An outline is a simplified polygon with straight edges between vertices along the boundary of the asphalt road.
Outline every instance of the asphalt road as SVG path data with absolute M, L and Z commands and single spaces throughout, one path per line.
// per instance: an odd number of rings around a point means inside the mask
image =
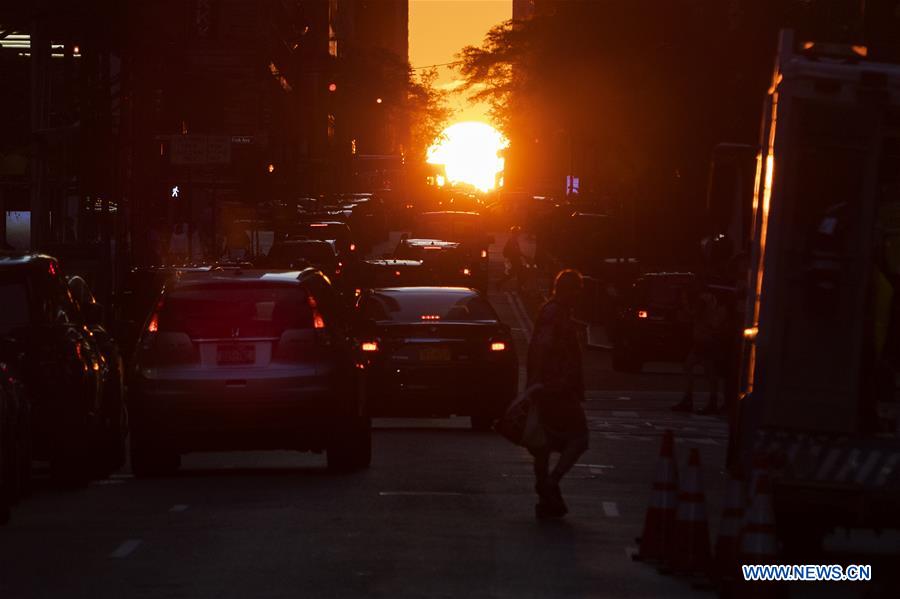
M 221 598 L 306 597 L 673 597 L 702 593 L 683 580 L 664 576 L 651 567 L 629 559 L 643 521 L 662 433 L 667 427 L 676 433 L 678 458 L 684 462 L 689 446 L 701 449 L 711 530 L 717 530 L 726 437 L 724 421 L 710 417 L 672 414 L 667 408 L 680 396 L 681 377 L 663 365 L 644 374 L 627 376 L 610 373 L 608 354 L 586 352 L 591 448 L 562 486 L 572 513 L 563 522 L 536 522 L 529 455 L 493 434 L 469 432 L 467 419 L 425 420 L 376 420 L 372 469 L 352 475 L 326 474 L 323 456 L 282 452 L 211 453 L 186 455 L 183 468 L 174 478 L 135 480 L 127 470 L 76 492 L 53 491 L 39 478 L 35 494 L 15 510 L 13 522 L 0 531 L 0 598 L 119 597 Z M 502 318 L 512 325 L 523 365 L 530 324 L 527 305 L 514 293 L 495 289 L 490 295 Z M 498 270 L 500 239 L 491 259 Z

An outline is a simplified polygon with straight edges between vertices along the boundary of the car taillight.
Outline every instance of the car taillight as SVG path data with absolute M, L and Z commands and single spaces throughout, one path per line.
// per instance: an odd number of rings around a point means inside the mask
M 148 323 L 147 328 L 147 333 L 157 333 L 159 329 L 159 317 L 157 313 L 153 313 Z
M 379 348 L 378 342 L 373 340 L 374 341 L 365 341 L 361 343 L 361 348 L 363 352 L 377 352 Z
M 487 258 L 488 256 L 488 251 L 486 250 L 482 250 L 481 253 L 481 258 Z
M 461 272 L 462 272 L 462 274 L 466 276 L 470 276 L 471 274 L 471 270 L 468 268 L 463 268 Z
M 429 321 L 433 321 L 440 320 L 440 315 L 421 315 L 421 320 Z
M 351 243 L 349 247 L 349 250 L 352 252 L 356 251 L 357 247 L 354 243 Z
M 492 341 L 490 347 L 491 351 L 496 352 L 505 351 L 507 347 L 506 343 L 502 341 Z
M 640 319 L 645 319 L 649 317 L 648 311 L 644 310 L 638 310 L 637 313 L 637 317 Z
M 308 296 L 308 304 L 312 311 L 313 327 L 316 329 L 325 329 L 325 323 L 324 319 L 321 314 L 318 310 L 317 303 L 313 296 Z

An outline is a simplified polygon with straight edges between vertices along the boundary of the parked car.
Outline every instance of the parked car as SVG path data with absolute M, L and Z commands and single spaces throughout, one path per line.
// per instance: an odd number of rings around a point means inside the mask
M 125 421 L 122 382 L 115 365 L 107 359 L 100 340 L 103 335 L 99 304 L 81 307 L 76 303 L 55 259 L 42 254 L 10 254 L 0 258 L 0 334 L 8 337 L 11 349 L 22 358 L 17 367 L 30 403 L 34 457 L 49 462 L 53 477 L 66 484 L 84 484 L 94 475 L 108 472 L 109 464 L 119 461 L 124 433 L 119 427 Z
M 475 287 L 484 290 L 487 286 L 487 269 L 482 267 L 483 261 L 478 254 L 474 254 L 460 243 L 435 239 L 406 239 L 400 242 L 394 252 L 394 258 L 423 261 L 424 265 L 432 274 L 433 283 L 437 285 Z
M 99 463 L 98 467 L 105 473 L 112 473 L 125 465 L 127 451 L 128 415 L 124 384 L 124 361 L 118 344 L 106 327 L 104 307 L 98 302 L 88 284 L 82 277 L 75 275 L 67 278 L 67 283 L 77 307 L 84 316 L 92 335 L 98 346 L 109 370 L 107 385 L 109 392 L 104 395 L 101 410 L 103 435 L 110 437 L 101 439 L 102 449 L 98 457 Z
M 129 379 L 132 413 L 131 462 L 136 476 L 162 475 L 179 468 L 181 454 L 193 451 L 268 449 L 326 451 L 329 469 L 343 471 L 368 467 L 371 457 L 370 420 L 361 371 L 343 301 L 322 272 L 312 268 L 301 271 L 238 271 L 189 274 L 168 282 L 145 324 Z
M 446 287 L 377 288 L 363 295 L 357 304 L 360 347 L 368 358 L 367 375 L 374 414 L 401 416 L 470 416 L 473 429 L 485 430 L 499 417 L 517 392 L 518 362 L 509 327 L 501 321 L 485 296 L 473 289 Z
M 22 358 L 16 355 L 17 349 L 5 340 L 0 340 L 0 525 L 6 524 L 10 517 L 10 509 L 30 488 L 31 452 L 30 408 L 21 382 L 13 366 Z
M 645 363 L 651 361 L 683 361 L 691 349 L 692 331 L 687 302 L 698 281 L 692 273 L 665 273 L 647 273 L 637 278 L 626 292 L 613 325 L 611 337 L 613 344 L 613 366 L 615 370 L 625 372 L 639 372 Z

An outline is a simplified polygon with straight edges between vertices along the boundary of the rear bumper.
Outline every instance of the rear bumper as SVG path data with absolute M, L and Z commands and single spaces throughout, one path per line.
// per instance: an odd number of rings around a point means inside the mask
M 384 365 L 371 371 L 368 380 L 368 389 L 373 415 L 386 416 L 434 416 L 487 414 L 499 417 L 515 396 L 517 389 L 517 368 L 499 364 L 494 368 L 483 367 L 441 367 Z
M 248 449 L 284 449 L 317 450 L 325 449 L 330 441 L 363 412 L 355 397 L 338 387 L 316 383 L 287 385 L 273 388 L 263 382 L 215 386 L 153 382 L 132 388 L 130 402 L 130 415 L 133 434 L 145 443 L 180 451 Z

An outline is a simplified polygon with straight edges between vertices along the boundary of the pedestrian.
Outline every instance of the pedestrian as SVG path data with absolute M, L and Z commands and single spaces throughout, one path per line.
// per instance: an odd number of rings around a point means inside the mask
M 520 246 L 521 228 L 517 226 L 510 227 L 509 238 L 505 244 L 502 252 L 507 264 L 507 270 L 500 282 L 501 284 L 505 283 L 512 278 L 516 279 L 517 290 L 521 292 L 523 289 L 527 267 L 525 256 Z
M 692 325 L 692 340 L 691 349 L 684 365 L 686 377 L 686 386 L 685 393 L 681 401 L 672 407 L 672 411 L 693 412 L 693 395 L 695 380 L 695 369 L 700 365 L 709 386 L 709 399 L 707 404 L 700 412 L 706 414 L 718 413 L 718 395 L 720 372 L 727 343 L 727 332 L 726 328 L 727 312 L 718 302 L 716 296 L 708 291 L 703 291 L 694 302 L 688 298 L 688 309 Z
M 529 449 L 534 458 L 535 486 L 539 501 L 535 509 L 538 518 L 563 517 L 568 511 L 560 490 L 560 481 L 588 448 L 589 433 L 583 405 L 584 389 L 581 354 L 576 327 L 572 319 L 572 313 L 582 289 L 583 281 L 580 272 L 568 269 L 560 272 L 555 278 L 551 298 L 541 309 L 536 320 L 528 354 L 527 370 L 528 386 L 539 385 L 539 390 L 535 393 L 540 423 L 546 435 L 547 443 L 542 447 Z M 554 468 L 550 471 L 550 457 L 553 452 L 561 454 Z

